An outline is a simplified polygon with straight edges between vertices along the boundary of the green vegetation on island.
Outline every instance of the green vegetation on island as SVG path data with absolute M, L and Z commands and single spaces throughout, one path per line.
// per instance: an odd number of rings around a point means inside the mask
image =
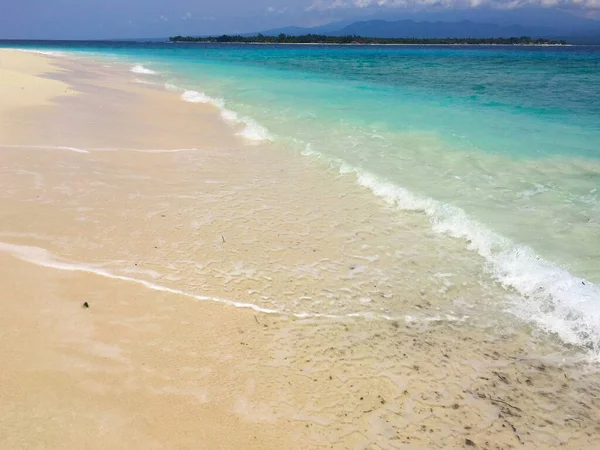
M 250 43 L 273 44 L 345 44 L 349 45 L 372 44 L 423 45 L 566 45 L 566 41 L 562 40 L 558 41 L 541 38 L 534 39 L 526 36 L 503 38 L 375 38 L 352 35 L 346 36 L 332 36 L 312 34 L 293 36 L 282 34 L 275 36 L 267 36 L 259 34 L 250 36 L 230 35 L 199 37 L 190 37 L 178 36 L 170 37 L 169 41 L 175 43 Z

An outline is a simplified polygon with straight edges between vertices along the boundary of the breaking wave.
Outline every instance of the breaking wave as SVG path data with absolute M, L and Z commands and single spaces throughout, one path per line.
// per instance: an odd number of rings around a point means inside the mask
M 158 73 L 139 64 L 136 64 L 131 68 L 131 72 L 138 74 L 143 74 L 150 75 Z
M 214 98 L 207 95 L 205 93 L 192 90 L 185 90 L 181 96 L 182 100 L 193 103 L 209 104 L 214 106 L 219 109 L 222 119 L 231 123 L 241 124 L 243 127 L 237 134 L 251 141 L 271 141 L 273 138 L 267 129 L 252 119 L 247 117 L 243 117 L 239 115 L 234 111 L 226 109 L 224 100 L 220 98 Z M 173 85 L 169 85 L 171 90 L 175 90 Z

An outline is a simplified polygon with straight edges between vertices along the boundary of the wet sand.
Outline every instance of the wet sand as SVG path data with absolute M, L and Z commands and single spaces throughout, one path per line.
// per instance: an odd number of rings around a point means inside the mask
M 8 448 L 593 448 L 600 433 L 600 378 L 594 366 L 582 360 L 580 353 L 499 313 L 493 323 L 483 317 L 505 290 L 482 288 L 472 256 L 459 260 L 447 258 L 461 253 L 461 242 L 426 232 L 426 219 L 417 213 L 400 212 L 378 201 L 351 180 L 274 143 L 248 143 L 209 106 L 182 102 L 175 93 L 135 82 L 127 67 L 105 67 L 97 62 L 25 54 L 28 61 L 11 65 L 11 76 L 24 86 L 50 86 L 43 95 L 14 100 L 0 111 L 0 180 L 0 284 L 4 314 L 0 315 L 0 356 L 8 369 L 0 372 L 0 447 Z M 2 68 L 21 53 L 1 51 Z M 468 302 L 477 299 L 476 311 Z

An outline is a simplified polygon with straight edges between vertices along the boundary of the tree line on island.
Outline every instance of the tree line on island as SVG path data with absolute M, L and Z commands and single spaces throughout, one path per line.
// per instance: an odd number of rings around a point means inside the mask
M 173 43 L 251 43 L 274 44 L 380 44 L 418 45 L 420 44 L 439 45 L 562 45 L 567 43 L 563 40 L 559 41 L 541 38 L 534 39 L 529 36 L 500 38 L 386 38 L 364 37 L 354 35 L 344 36 L 333 36 L 310 34 L 295 36 L 283 34 L 276 36 L 268 36 L 259 34 L 250 36 L 232 35 L 210 36 L 203 37 L 179 36 L 170 37 L 169 41 Z

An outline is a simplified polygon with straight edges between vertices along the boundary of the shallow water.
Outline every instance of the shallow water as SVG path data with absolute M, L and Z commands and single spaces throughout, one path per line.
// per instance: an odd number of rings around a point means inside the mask
M 600 53 L 596 48 L 426 47 L 251 46 L 100 44 L 74 44 L 50 49 L 127 62 L 138 82 L 157 83 L 180 93 L 183 101 L 211 104 L 220 109 L 222 117 L 251 142 L 273 141 L 321 162 L 331 175 L 351 177 L 393 206 L 423 215 L 414 251 L 428 264 L 437 248 L 423 240 L 430 230 L 457 238 L 450 261 L 460 261 L 464 269 L 453 284 L 491 283 L 482 289 L 492 293 L 489 300 L 474 290 L 466 295 L 469 304 L 483 311 L 491 303 L 558 335 L 566 342 L 596 349 L 600 340 L 600 192 Z M 374 226 L 388 234 L 390 249 L 405 238 L 401 224 L 377 222 Z M 400 256 L 388 255 L 382 269 L 392 280 L 405 262 Z M 333 313 L 316 300 L 306 309 Z M 357 298 L 362 309 L 369 311 L 373 306 Z M 425 267 L 416 271 L 430 279 Z

